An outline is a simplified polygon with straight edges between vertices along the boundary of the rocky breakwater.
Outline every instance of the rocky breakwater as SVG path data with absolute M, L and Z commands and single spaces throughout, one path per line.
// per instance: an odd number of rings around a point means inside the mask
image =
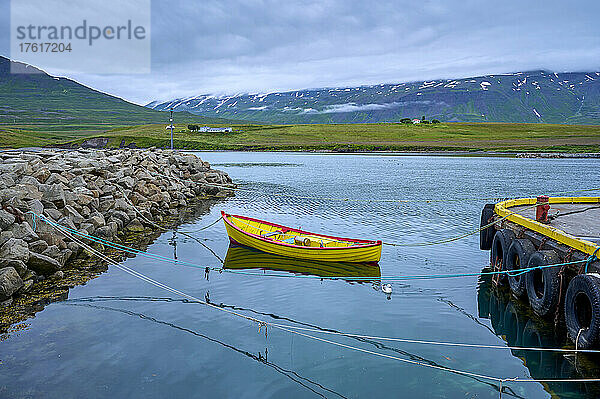
M 13 152 L 0 153 L 0 307 L 10 305 L 13 299 L 28 294 L 39 282 L 62 279 L 74 260 L 91 255 L 67 234 L 63 234 L 34 215 L 42 215 L 50 221 L 82 233 L 113 241 L 120 241 L 124 236 L 156 228 L 157 224 L 177 215 L 183 207 L 198 200 L 225 197 L 233 194 L 233 184 L 228 175 L 212 168 L 195 155 L 155 149 L 145 150 L 122 149 L 118 150 L 100 150 Z

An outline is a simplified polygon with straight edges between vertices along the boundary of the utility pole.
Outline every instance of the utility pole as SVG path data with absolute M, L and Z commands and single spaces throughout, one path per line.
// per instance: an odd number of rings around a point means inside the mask
M 170 108 L 170 122 L 171 138 L 170 147 L 172 151 L 173 149 L 173 108 Z

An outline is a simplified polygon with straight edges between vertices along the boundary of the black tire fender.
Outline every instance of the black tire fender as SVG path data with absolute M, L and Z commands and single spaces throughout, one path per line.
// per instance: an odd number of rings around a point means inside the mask
M 529 319 L 525 325 L 522 336 L 522 344 L 524 347 L 545 348 L 554 347 L 556 344 L 546 330 L 540 330 L 534 321 L 535 320 Z M 523 354 L 526 360 L 527 367 L 533 375 L 534 375 L 543 371 L 543 367 L 551 362 L 553 357 L 553 353 L 545 351 L 524 351 Z
M 531 241 L 527 239 L 514 239 L 508 249 L 505 261 L 506 269 L 507 271 L 527 268 L 530 256 L 536 251 L 535 247 Z M 508 274 L 508 282 L 512 293 L 518 298 L 524 297 L 527 293 L 526 282 L 526 273 L 522 273 L 522 272 L 514 275 Z
M 490 226 L 480 231 L 480 250 L 491 250 L 493 238 L 496 231 L 495 226 Z M 482 228 L 490 223 L 491 223 L 491 219 L 494 215 L 494 210 L 495 204 L 486 204 L 482 210 L 481 217 L 480 228 Z
M 493 271 L 501 270 L 506 270 L 505 261 L 509 247 L 515 236 L 512 230 L 506 229 L 497 230 L 493 239 L 490 255 L 490 260 Z M 507 274 L 503 273 L 496 276 L 499 285 L 505 284 L 507 280 Z
M 510 346 L 522 346 L 522 334 L 524 327 L 524 323 L 523 319 L 512 301 L 509 301 L 506 307 L 504 312 L 503 327 L 504 331 L 503 332 L 506 338 L 507 344 Z
M 489 309 L 490 321 L 493 328 L 496 334 L 501 335 L 502 333 L 504 318 L 504 312 L 505 308 L 504 305 L 499 297 L 496 293 L 492 292 L 490 296 Z
M 565 297 L 564 309 L 566 326 L 568 335 L 572 342 L 580 349 L 590 349 L 598 346 L 600 342 L 600 275 L 596 274 L 581 274 L 576 276 L 570 281 Z
M 559 276 L 560 266 L 551 267 L 543 267 L 561 262 L 559 257 L 554 250 L 543 250 L 534 252 L 530 257 L 527 268 L 542 267 L 534 270 L 529 271 L 526 275 L 526 284 L 528 297 L 530 306 L 536 315 L 543 317 L 548 317 L 554 315 L 559 302 L 560 286 L 560 278 Z

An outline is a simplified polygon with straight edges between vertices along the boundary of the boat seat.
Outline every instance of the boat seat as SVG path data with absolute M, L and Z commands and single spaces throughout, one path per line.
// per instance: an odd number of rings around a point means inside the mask
M 270 237 L 276 235 L 283 234 L 283 232 L 279 231 L 273 231 L 275 232 L 264 233 L 266 234 L 261 234 L 261 236 L 266 237 Z

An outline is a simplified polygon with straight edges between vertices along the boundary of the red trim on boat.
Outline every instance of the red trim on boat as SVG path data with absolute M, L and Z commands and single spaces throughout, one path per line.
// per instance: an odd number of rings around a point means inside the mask
M 221 211 L 222 217 L 226 223 L 236 230 L 244 234 L 258 239 L 262 241 L 290 247 L 314 250 L 337 250 L 357 248 L 364 248 L 382 246 L 382 240 L 372 241 L 374 240 L 366 240 L 345 238 L 314 233 L 292 228 L 274 223 L 249 217 L 239 215 L 227 214 L 223 211 Z M 366 244 L 364 245 L 358 245 L 351 247 L 307 247 L 290 244 L 278 241 L 270 240 L 265 237 L 248 232 L 240 228 L 230 221 L 229 217 L 237 218 L 254 222 L 261 223 L 274 227 L 282 229 L 286 229 L 286 232 L 292 231 L 297 233 L 317 236 L 342 241 Z

